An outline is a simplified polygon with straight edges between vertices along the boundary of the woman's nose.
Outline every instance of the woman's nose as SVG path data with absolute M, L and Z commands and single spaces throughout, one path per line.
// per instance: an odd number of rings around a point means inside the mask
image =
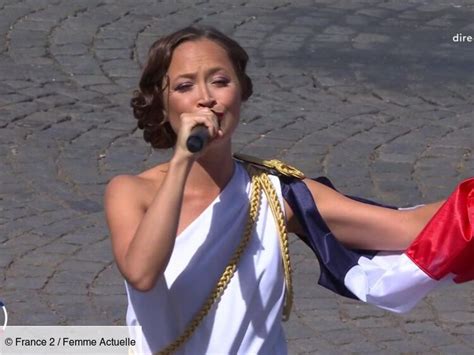
M 199 107 L 207 107 L 211 108 L 212 107 L 216 104 L 216 102 L 208 88 L 205 85 L 200 88 L 200 96 L 197 103 Z

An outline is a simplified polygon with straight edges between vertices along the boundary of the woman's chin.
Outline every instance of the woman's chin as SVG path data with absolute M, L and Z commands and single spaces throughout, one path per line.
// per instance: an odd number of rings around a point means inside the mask
M 213 139 L 209 144 L 208 148 L 209 150 L 213 150 L 217 148 L 219 148 L 219 149 L 229 144 L 230 146 L 231 142 L 231 137 L 225 134 L 222 135 Z

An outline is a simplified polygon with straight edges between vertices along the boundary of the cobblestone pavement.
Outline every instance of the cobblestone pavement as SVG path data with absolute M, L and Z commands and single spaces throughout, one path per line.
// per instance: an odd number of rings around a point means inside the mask
M 167 158 L 169 153 L 154 152 L 144 143 L 132 117 L 128 104 L 149 44 L 160 35 L 194 22 L 215 26 L 239 40 L 251 55 L 250 73 L 254 81 L 255 93 L 245 108 L 234 148 L 257 156 L 282 158 L 312 175 L 327 174 L 342 191 L 400 205 L 432 201 L 447 195 L 459 180 L 473 174 L 474 42 L 454 43 L 451 38 L 458 33 L 474 36 L 474 3 L 470 1 L 293 1 L 210 1 L 4 0 L 0 2 L 0 180 L 0 297 L 8 307 L 11 324 L 46 325 L 61 324 L 76 325 L 123 324 L 126 303 L 123 282 L 113 263 L 101 202 L 105 183 L 119 173 L 136 173 Z M 286 325 L 290 354 L 363 352 L 471 354 L 474 347 L 474 283 L 431 294 L 412 313 L 400 316 L 337 297 L 317 286 L 318 266 L 310 251 L 297 240 L 292 242 L 296 299 L 294 314 Z

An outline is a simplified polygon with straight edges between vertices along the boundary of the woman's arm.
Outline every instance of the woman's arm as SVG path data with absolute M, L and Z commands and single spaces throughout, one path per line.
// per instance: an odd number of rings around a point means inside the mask
M 111 235 L 113 252 L 119 269 L 126 280 L 135 288 L 142 291 L 146 291 L 152 288 L 158 278 L 165 270 L 174 247 L 183 197 L 184 186 L 192 161 L 171 161 L 165 177 L 150 206 L 146 209 L 141 205 L 137 196 L 140 182 L 137 177 L 125 176 L 119 176 L 111 180 L 107 187 L 104 200 L 107 221 Z
M 208 128 L 211 140 L 219 135 L 217 119 L 212 111 L 206 109 L 198 112 L 181 114 L 174 154 L 168 165 L 168 169 L 150 205 L 145 207 L 143 201 L 146 197 L 137 197 L 138 192 L 144 190 L 139 185 L 144 182 L 139 178 L 131 176 L 120 176 L 111 180 L 106 189 L 104 201 L 107 221 L 111 235 L 113 252 L 119 269 L 126 280 L 134 287 L 139 290 L 146 291 L 152 288 L 166 269 L 173 250 L 182 207 L 185 184 L 193 163 L 206 150 L 193 154 L 187 150 L 186 141 L 192 128 L 200 123 Z
M 307 179 L 304 181 L 311 193 L 319 211 L 324 220 L 336 238 L 348 247 L 362 249 L 385 250 L 402 250 L 407 248 L 442 204 L 441 202 L 426 205 L 417 209 L 401 211 L 370 205 L 353 200 L 326 186 L 315 181 Z M 305 233 L 290 208 L 287 204 L 288 230 L 300 234 Z

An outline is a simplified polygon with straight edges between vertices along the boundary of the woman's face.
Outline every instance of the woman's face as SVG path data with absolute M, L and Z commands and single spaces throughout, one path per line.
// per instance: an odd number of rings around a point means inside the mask
M 169 78 L 169 85 L 164 95 L 165 114 L 176 133 L 180 128 L 180 114 L 185 113 L 192 113 L 211 109 L 216 115 L 223 134 L 218 140 L 229 140 L 239 121 L 241 101 L 241 90 L 239 81 L 227 52 L 216 42 L 206 39 L 201 39 L 194 41 L 186 41 L 175 48 L 167 74 Z

